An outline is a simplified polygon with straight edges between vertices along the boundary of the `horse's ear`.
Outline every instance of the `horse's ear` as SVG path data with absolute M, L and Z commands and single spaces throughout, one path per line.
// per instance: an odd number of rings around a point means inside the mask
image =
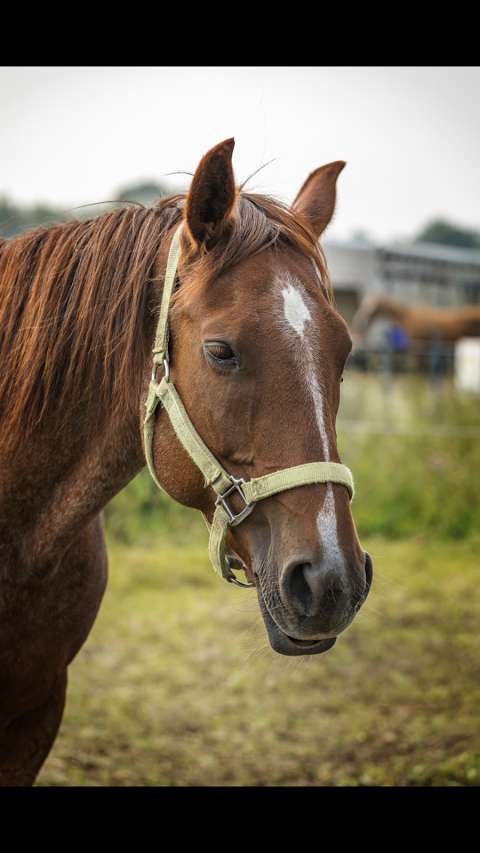
M 207 152 L 200 162 L 195 172 L 187 199 L 185 216 L 190 236 L 198 248 L 203 245 L 206 247 L 220 234 L 227 219 L 232 215 L 235 205 L 236 193 L 232 163 L 232 155 L 235 142 L 233 137 L 218 144 Z
M 318 238 L 330 222 L 334 212 L 336 199 L 336 180 L 346 164 L 345 161 L 335 161 L 319 168 L 310 174 L 294 200 L 292 207 L 307 219 Z

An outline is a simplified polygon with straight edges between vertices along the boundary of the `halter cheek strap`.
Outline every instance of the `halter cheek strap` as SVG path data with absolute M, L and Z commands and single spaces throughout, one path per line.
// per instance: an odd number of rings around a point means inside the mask
M 144 422 L 144 441 L 146 461 L 151 475 L 157 486 L 163 490 L 154 470 L 153 455 L 153 438 L 156 409 L 161 403 L 168 415 L 177 437 L 204 477 L 205 486 L 213 488 L 216 494 L 215 511 L 210 529 L 209 554 L 214 569 L 228 581 L 243 586 L 254 586 L 238 582 L 231 568 L 232 558 L 227 554 L 226 541 L 228 529 L 239 524 L 251 514 L 257 502 L 280 492 L 308 484 L 333 482 L 344 485 L 353 500 L 354 486 L 351 471 L 343 464 L 332 462 L 320 462 L 308 463 L 280 470 L 271 474 L 247 480 L 229 474 L 204 443 L 194 427 L 170 378 L 168 355 L 168 311 L 180 253 L 181 224 L 176 231 L 169 251 L 160 311 L 153 350 L 153 370 L 146 403 L 146 414 Z M 231 498 L 236 495 L 244 505 L 239 511 L 232 508 Z M 162 363 L 164 367 L 164 375 L 159 383 L 156 379 L 156 370 Z

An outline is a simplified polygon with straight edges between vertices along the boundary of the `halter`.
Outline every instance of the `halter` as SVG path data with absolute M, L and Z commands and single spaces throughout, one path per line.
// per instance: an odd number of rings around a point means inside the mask
M 229 582 L 242 586 L 255 586 L 240 582 L 233 573 L 232 566 L 238 567 L 240 562 L 226 551 L 226 540 L 228 529 L 237 526 L 251 514 L 257 502 L 280 492 L 308 484 L 330 482 L 344 485 L 353 500 L 354 490 L 353 478 L 349 468 L 342 464 L 333 462 L 313 462 L 279 470 L 271 474 L 247 480 L 228 473 L 204 443 L 189 418 L 171 379 L 168 354 L 168 313 L 180 252 L 180 238 L 183 222 L 175 232 L 169 251 L 159 317 L 153 350 L 153 369 L 146 404 L 146 414 L 144 422 L 144 441 L 146 461 L 151 475 L 157 486 L 164 491 L 156 476 L 153 460 L 153 438 L 157 405 L 161 403 L 167 412 L 177 437 L 195 464 L 203 474 L 206 487 L 212 487 L 216 494 L 215 511 L 210 529 L 209 554 L 214 569 Z M 238 512 L 231 506 L 231 497 L 236 494 L 244 504 Z M 156 378 L 157 368 L 163 364 L 165 374 L 159 383 Z

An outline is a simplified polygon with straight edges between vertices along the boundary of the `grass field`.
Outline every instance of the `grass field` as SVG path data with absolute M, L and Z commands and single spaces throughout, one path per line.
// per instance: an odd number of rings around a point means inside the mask
M 331 651 L 321 656 L 289 659 L 277 655 L 269 648 L 254 593 L 227 586 L 216 577 L 208 564 L 200 530 L 196 546 L 154 543 L 149 547 L 111 546 L 111 578 L 101 614 L 87 644 L 71 667 L 68 705 L 61 733 L 40 777 L 39 785 L 478 785 L 480 781 L 480 653 L 478 633 L 478 541 L 440 544 L 426 540 L 391 543 L 379 539 L 366 542 L 376 561 L 377 569 L 371 594 L 356 621 Z

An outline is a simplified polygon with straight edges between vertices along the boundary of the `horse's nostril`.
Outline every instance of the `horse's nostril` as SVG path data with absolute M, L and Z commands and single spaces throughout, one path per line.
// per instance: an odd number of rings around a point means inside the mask
M 300 613 L 305 614 L 311 611 L 313 596 L 312 590 L 306 579 L 305 570 L 312 567 L 310 563 L 299 563 L 289 566 L 286 580 L 289 597 L 293 605 Z
M 341 605 L 346 593 L 341 577 L 334 568 L 325 566 L 320 562 L 297 561 L 290 564 L 285 571 L 282 584 L 284 593 L 286 593 L 290 606 L 301 615 L 311 617 L 321 611 L 325 613 L 334 611 Z

